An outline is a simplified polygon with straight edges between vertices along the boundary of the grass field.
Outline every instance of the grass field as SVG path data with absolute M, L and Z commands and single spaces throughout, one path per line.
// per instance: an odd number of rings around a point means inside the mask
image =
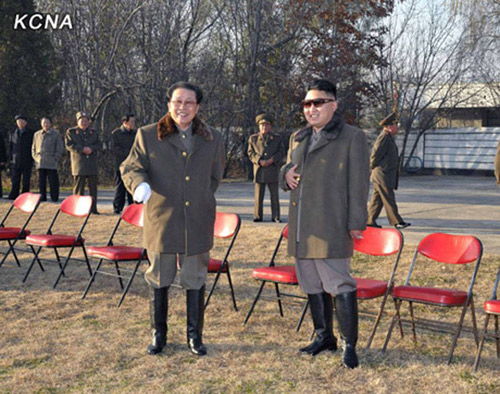
M 185 295 L 181 289 L 171 288 L 170 296 L 168 346 L 165 353 L 157 357 L 148 356 L 145 351 L 150 339 L 147 288 L 141 274 L 137 277 L 122 307 L 118 309 L 119 287 L 116 278 L 99 276 L 85 301 L 81 297 L 89 275 L 83 263 L 71 262 L 56 291 L 51 289 L 59 268 L 47 262 L 44 274 L 36 265 L 26 284 L 20 283 L 30 261 L 29 253 L 20 254 L 22 267 L 17 267 L 11 258 L 0 269 L 0 392 L 29 393 L 102 392 L 199 392 L 208 393 L 233 392 L 256 393 L 280 392 L 327 393 L 500 393 L 500 362 L 496 357 L 493 340 L 486 341 L 479 373 L 471 371 L 476 349 L 471 331 L 467 329 L 459 340 L 452 366 L 446 364 L 452 334 L 417 328 L 418 343 L 414 345 L 408 326 L 403 340 L 395 330 L 386 355 L 380 352 L 394 304 L 389 303 L 371 351 L 363 350 L 373 323 L 373 312 L 377 310 L 380 301 L 361 302 L 359 353 L 361 367 L 350 371 L 341 367 L 340 352 L 333 354 L 326 352 L 314 358 L 299 354 L 297 349 L 308 342 L 313 326 L 308 315 L 300 332 L 294 330 L 302 308 L 299 302 L 286 302 L 284 318 L 279 316 L 276 302 L 261 300 L 246 327 L 242 324 L 259 285 L 251 276 L 252 269 L 267 263 L 281 230 L 265 225 L 243 224 L 230 260 L 239 309 L 236 313 L 232 308 L 225 277 L 221 278 L 219 287 L 206 311 L 204 341 L 208 349 L 208 356 L 199 358 L 190 354 L 186 345 Z M 484 256 L 475 291 L 478 326 L 482 330 L 484 320 L 483 301 L 489 298 L 500 259 L 496 256 Z M 92 217 L 84 234 L 87 244 L 104 244 L 117 217 L 108 213 Z M 466 287 L 470 278 L 454 267 L 430 267 L 425 271 L 426 280 L 452 287 Z M 355 255 L 352 268 L 356 276 L 387 278 L 393 259 L 372 260 Z M 444 311 L 416 306 L 416 317 L 453 322 L 458 320 L 458 310 Z M 33 232 L 44 232 L 57 206 L 44 202 L 30 227 Z M 414 247 L 406 246 L 396 283 L 403 282 Z M 142 236 L 134 229 L 129 229 L 117 241 L 140 245 Z M 225 244 L 218 241 L 212 255 L 221 257 Z M 59 227 L 59 232 L 68 231 L 77 225 L 73 220 Z M 5 212 L 9 203 L 1 200 L 0 212 Z M 466 329 L 471 327 L 470 312 L 465 319 Z M 279 256 L 279 261 L 290 262 L 284 253 Z M 274 294 L 268 285 L 267 297 Z

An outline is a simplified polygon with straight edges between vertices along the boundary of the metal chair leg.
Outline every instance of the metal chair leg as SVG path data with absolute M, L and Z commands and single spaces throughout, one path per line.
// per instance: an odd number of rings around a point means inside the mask
M 75 248 L 75 246 L 74 244 L 71 248 L 69 253 L 65 261 L 53 286 L 53 290 L 54 289 L 56 288 L 59 281 L 64 274 L 64 271 L 68 263 Z
M 233 304 L 235 311 L 238 311 L 238 309 L 236 301 L 234 289 L 231 278 L 229 269 L 229 265 L 226 272 L 227 274 L 228 282 L 230 287 Z
M 223 266 L 221 265 L 214 279 L 214 281 L 205 302 L 205 307 L 204 305 L 205 309 L 209 303 L 211 297 L 215 289 L 216 285 L 217 284 L 221 273 L 223 268 Z
M 298 324 L 296 328 L 296 332 L 299 332 L 305 316 L 308 308 L 309 306 L 309 301 L 308 299 L 304 306 Z
M 40 252 L 41 248 L 41 247 L 36 250 L 30 245 L 31 248 L 34 254 L 34 257 L 22 281 L 24 283 L 25 283 L 35 263 L 38 259 L 38 253 Z M 39 266 L 43 269 L 41 270 L 44 271 L 42 265 Z M 40 262 L 39 263 L 40 265 Z
M 278 283 L 275 283 L 275 287 L 276 295 L 278 303 L 280 314 L 282 318 L 284 316 L 283 311 L 282 303 L 281 301 L 281 297 L 279 289 L 279 287 Z
M 410 300 L 409 305 L 409 307 L 411 319 L 411 325 L 413 337 L 414 343 L 417 344 L 416 330 L 415 326 L 414 313 L 413 308 L 413 304 Z
M 472 319 L 474 334 L 475 341 L 476 343 L 476 347 L 478 346 L 479 342 L 479 338 L 478 334 L 476 318 L 474 304 L 473 300 L 473 296 L 472 295 L 470 305 L 471 309 Z
M 479 364 L 482 350 L 485 338 L 487 334 L 487 329 L 489 321 L 490 316 L 488 313 L 486 316 L 484 328 L 481 337 L 477 351 L 477 353 L 473 367 L 475 372 L 477 371 Z
M 386 294 L 383 299 L 381 305 L 381 306 L 375 320 L 374 327 L 373 325 L 372 331 L 368 339 L 367 344 L 365 348 L 368 351 L 370 349 L 373 339 L 375 335 L 380 321 L 384 310 L 387 299 L 387 294 Z
M 123 291 L 124 288 L 121 273 L 119 268 L 118 261 L 116 260 L 114 260 L 115 268 L 117 272 L 117 274 L 119 281 L 120 287 Z
M 263 281 L 254 300 L 248 313 L 245 319 L 244 324 L 245 325 L 249 319 L 260 296 L 262 292 L 264 286 L 266 282 L 264 281 Z
M 141 258 L 137 263 L 128 281 L 122 294 L 118 303 L 117 307 L 120 307 L 124 300 L 126 295 L 128 292 L 132 282 L 135 277 L 137 271 L 140 265 L 143 260 Z
M 399 313 L 399 310 L 401 306 L 402 302 L 403 301 L 396 301 L 395 299 L 396 311 L 391 322 L 388 332 L 386 336 L 385 342 L 382 349 L 382 353 L 385 353 L 390 339 L 391 337 L 392 331 L 396 322 L 396 320 L 401 320 Z
M 447 365 L 451 364 L 452 359 L 455 348 L 462 329 L 464 319 L 467 309 L 467 304 L 463 306 L 461 316 L 459 322 L 457 331 L 453 339 L 452 346 L 450 351 L 448 360 Z
M 100 259 L 95 269 L 91 278 L 90 279 L 82 296 L 82 299 L 85 299 L 87 294 L 90 289 L 90 288 L 93 283 L 101 265 L 102 265 L 103 261 L 103 259 Z

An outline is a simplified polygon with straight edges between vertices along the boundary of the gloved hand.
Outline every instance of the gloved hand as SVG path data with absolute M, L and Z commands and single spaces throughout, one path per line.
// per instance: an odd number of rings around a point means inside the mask
M 144 182 L 141 182 L 136 188 L 133 195 L 133 200 L 138 203 L 145 203 L 148 201 L 152 194 L 151 189 L 148 183 Z

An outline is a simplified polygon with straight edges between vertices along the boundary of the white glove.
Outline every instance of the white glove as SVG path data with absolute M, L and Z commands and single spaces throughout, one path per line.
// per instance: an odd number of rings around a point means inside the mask
M 148 183 L 144 182 L 141 182 L 136 188 L 133 195 L 133 200 L 138 203 L 145 203 L 148 201 L 152 194 L 151 189 Z

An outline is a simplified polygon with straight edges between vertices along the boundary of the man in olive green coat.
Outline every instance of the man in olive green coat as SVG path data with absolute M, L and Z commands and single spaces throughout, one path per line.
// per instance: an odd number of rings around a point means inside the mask
M 273 120 L 271 116 L 265 113 L 256 116 L 256 122 L 259 128 L 259 132 L 250 136 L 248 144 L 248 156 L 253 164 L 255 189 L 254 206 L 254 222 L 261 222 L 263 219 L 263 203 L 266 183 L 269 189 L 271 203 L 272 221 L 280 222 L 279 189 L 278 183 L 279 173 L 279 169 L 285 153 L 282 139 L 280 135 L 271 131 Z
M 92 213 L 99 214 L 97 208 L 98 163 L 97 156 L 101 148 L 98 131 L 90 127 L 90 122 L 88 114 L 83 111 L 79 111 L 76 115 L 77 127 L 68 129 L 65 135 L 65 141 L 66 149 L 70 152 L 72 173 L 74 180 L 73 195 L 85 195 L 85 183 L 88 181 L 89 195 L 93 197 Z
M 350 259 L 353 253 L 353 238 L 360 238 L 366 225 L 366 205 L 369 187 L 368 146 L 364 131 L 346 124 L 337 112 L 336 89 L 334 84 L 326 80 L 315 80 L 309 87 L 303 103 L 304 115 L 309 125 L 291 136 L 287 162 L 281 169 L 282 184 L 285 190 L 291 190 L 289 214 L 288 251 L 296 260 L 297 275 L 300 287 L 308 295 L 316 336 L 313 342 L 300 350 L 313 356 L 325 350 L 337 351 L 337 341 L 333 333 L 333 315 L 332 294 L 335 300 L 337 318 L 344 343 L 343 365 L 349 368 L 358 367 L 358 360 L 355 350 L 358 334 L 358 319 L 356 289 L 356 282 L 350 274 Z
M 397 117 L 394 111 L 379 123 L 384 128 L 375 142 L 370 159 L 371 177 L 373 184 L 373 191 L 368 209 L 368 219 L 367 226 L 381 227 L 375 222 L 384 206 L 390 224 L 401 230 L 411 225 L 408 223 L 404 222 L 398 211 L 394 192 L 398 186 L 399 157 L 397 145 L 394 140 L 394 135 L 398 132 Z
M 138 131 L 130 153 L 120 167 L 123 182 L 133 196 L 134 201 L 145 203 L 144 226 L 144 243 L 151 265 L 144 276 L 151 288 L 150 297 L 151 324 L 153 329 L 153 339 L 147 350 L 149 354 L 159 354 L 166 346 L 168 304 L 168 289 L 176 275 L 178 263 L 180 267 L 181 285 L 186 289 L 187 309 L 187 343 L 192 353 L 201 356 L 206 354 L 206 349 L 202 342 L 202 333 L 204 317 L 204 298 L 209 252 L 213 245 L 213 237 L 216 208 L 215 192 L 222 177 L 224 165 L 224 145 L 219 133 L 202 122 L 197 115 L 203 95 L 200 87 L 184 82 L 178 82 L 168 89 L 168 113 L 157 123 L 142 127 Z

